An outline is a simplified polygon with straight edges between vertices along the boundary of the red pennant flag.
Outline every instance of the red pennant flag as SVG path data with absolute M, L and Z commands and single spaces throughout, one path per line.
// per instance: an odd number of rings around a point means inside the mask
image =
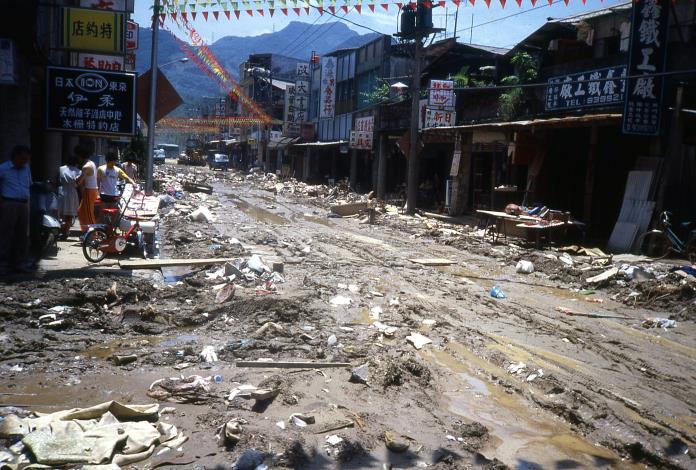
M 328 8 L 331 13 L 331 14 L 335 14 L 335 7 L 333 6 L 329 6 Z
M 160 14 L 160 19 L 161 23 L 165 23 L 164 22 L 166 19 L 166 14 Z
M 523 0 L 516 0 L 517 3 L 519 7 L 521 7 L 522 1 Z
M 323 8 L 322 6 L 318 6 L 316 7 L 321 17 L 322 14 L 323 16 Z
M 489 9 L 490 7 L 491 0 L 484 0 L 484 1 L 486 4 Z M 552 1 L 554 0 L 550 0 Z
M 348 11 L 348 7 L 347 5 L 343 5 L 342 7 L 341 5 L 341 8 L 347 15 Z M 374 10 L 374 5 L 369 5 L 373 7 Z
M 186 12 L 182 12 L 181 15 L 184 20 L 184 21 L 188 21 L 188 14 Z
M 447 1 L 443 0 L 439 2 L 439 6 L 443 8 L 445 7 L 446 3 L 446 2 Z
M 423 1 L 424 6 L 427 8 L 432 8 L 432 3 L 426 0 L 427 1 Z
M 175 22 L 177 18 L 177 13 L 171 13 L 172 18 Z
M 202 12 L 202 13 L 204 17 L 205 21 L 207 21 L 209 16 L 209 12 L 207 11 L 206 11 Z
M 219 19 L 219 11 L 213 11 L 213 15 L 216 21 L 217 20 Z
M 373 12 L 374 12 L 375 6 L 374 4 L 368 4 L 368 8 Z
M 286 16 L 288 15 L 288 9 L 286 8 L 281 8 L 281 12 Z
M 554 1 L 555 0 L 548 0 L 549 7 L 550 6 L 552 6 Z
M 565 5 L 568 6 L 569 2 L 569 0 L 564 0 Z
M 191 12 L 192 19 L 195 21 L 197 14 L 197 12 Z
M 472 6 L 476 5 L 475 4 L 475 0 L 469 0 Z
M 308 7 L 306 7 L 304 8 L 307 15 L 309 15 L 310 11 L 310 8 Z
M 234 13 L 237 19 L 241 18 L 240 17 L 240 12 L 239 10 L 235 10 Z
M 399 2 L 396 3 L 396 4 L 399 10 L 400 9 L 403 7 L 403 3 Z M 454 1 L 458 1 L 460 0 L 456 0 Z
M 503 8 L 505 7 L 506 1 L 507 0 L 500 0 L 501 6 Z
M 259 13 L 262 17 L 265 16 L 264 11 L 263 9 L 259 9 L 258 11 L 257 9 L 258 15 Z
M 385 9 L 383 10 L 388 11 L 389 5 L 388 3 L 382 3 L 381 6 Z
M 246 10 L 246 11 L 248 15 L 253 17 L 253 10 L 249 9 L 250 10 Z
M 272 8 L 268 8 L 270 9 L 268 10 L 271 17 L 273 17 L 274 13 L 274 10 L 276 10 Z
M 355 10 L 359 13 L 357 14 L 361 14 L 361 9 L 362 5 L 358 4 L 357 4 L 354 6 Z
M 293 8 L 293 11 L 297 14 L 295 15 L 300 16 L 301 12 L 301 9 L 299 8 Z
M 454 2 L 456 6 L 459 7 L 460 3 L 460 0 L 453 0 L 453 4 Z
M 228 11 L 224 11 L 225 14 L 228 20 L 232 19 L 231 18 L 231 14 L 230 13 L 232 12 Z
M 582 0 L 583 5 L 585 5 L 587 0 Z M 677 1 L 675 0 L 673 0 L 673 3 Z

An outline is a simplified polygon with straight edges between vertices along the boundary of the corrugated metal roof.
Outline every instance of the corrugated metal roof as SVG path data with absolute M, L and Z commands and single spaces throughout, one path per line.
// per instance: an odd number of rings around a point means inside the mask
M 582 14 L 552 20 L 551 22 L 566 23 L 576 23 L 581 21 L 585 21 L 589 19 L 600 17 L 612 14 L 618 11 L 624 11 L 632 9 L 632 2 L 630 2 L 623 3 Z
M 486 45 L 477 44 L 473 44 L 458 42 L 457 44 L 468 47 L 481 50 L 495 54 L 500 55 L 505 55 L 510 49 L 506 48 Z
M 334 146 L 343 144 L 347 144 L 349 142 L 340 140 L 338 141 L 325 142 L 319 141 L 315 142 L 303 143 L 293 144 L 294 147 L 317 147 Z

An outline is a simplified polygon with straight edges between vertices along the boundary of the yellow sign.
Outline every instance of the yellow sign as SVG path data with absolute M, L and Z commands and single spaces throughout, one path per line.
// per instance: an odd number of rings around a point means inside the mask
M 65 48 L 91 51 L 114 52 L 124 52 L 125 33 L 124 35 L 125 18 L 123 13 L 109 11 L 78 8 L 62 8 L 63 25 L 62 44 Z

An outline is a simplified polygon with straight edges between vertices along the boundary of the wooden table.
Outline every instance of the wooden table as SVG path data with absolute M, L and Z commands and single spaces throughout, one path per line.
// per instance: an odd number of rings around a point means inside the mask
M 559 229 L 566 229 L 570 225 L 566 222 L 555 221 L 547 224 L 523 224 L 525 223 L 516 224 L 516 227 L 520 228 L 524 228 L 526 230 L 532 230 L 534 234 L 535 238 L 536 247 L 539 248 L 541 247 L 541 240 L 543 235 L 548 240 L 551 233 L 555 232 Z
M 516 221 L 520 222 L 525 221 L 536 221 L 540 219 L 534 217 L 523 215 L 518 216 L 499 211 L 481 210 L 477 210 L 480 220 L 485 221 L 484 230 L 484 238 L 487 232 L 490 232 L 494 242 L 496 242 L 501 235 L 507 238 L 507 232 L 505 224 L 505 221 Z M 489 223 L 491 219 L 493 219 L 493 223 Z

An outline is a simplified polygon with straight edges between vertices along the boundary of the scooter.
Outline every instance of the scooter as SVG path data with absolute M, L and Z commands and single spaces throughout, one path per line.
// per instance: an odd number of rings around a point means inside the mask
M 59 236 L 61 228 L 60 222 L 54 215 L 56 211 L 57 203 L 57 197 L 53 189 L 54 185 L 51 180 L 33 182 L 30 190 L 31 194 L 30 201 L 30 251 L 33 265 L 36 266 L 41 259 L 51 255 L 55 255 L 58 250 L 57 240 Z

